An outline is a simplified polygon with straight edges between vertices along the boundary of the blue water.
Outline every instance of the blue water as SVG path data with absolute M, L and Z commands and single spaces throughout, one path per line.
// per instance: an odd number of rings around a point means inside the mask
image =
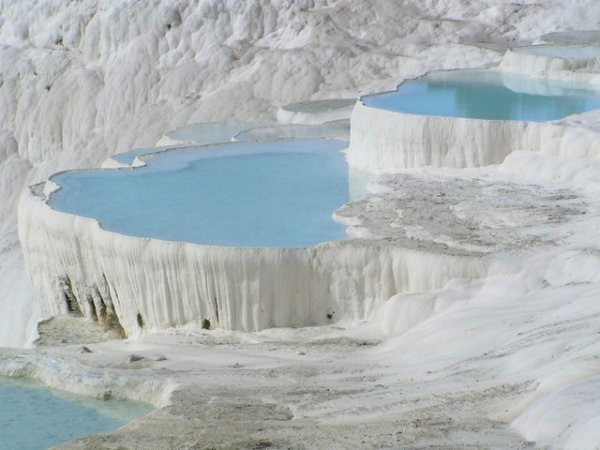
M 152 147 L 138 148 L 131 151 L 114 155 L 111 158 L 119 162 L 126 164 L 131 165 L 137 157 L 140 157 L 159 152 L 175 148 L 178 146 L 162 146 L 160 147 Z
M 150 159 L 146 168 L 135 169 L 68 172 L 51 177 L 62 188 L 51 197 L 51 204 L 55 209 L 98 219 L 104 228 L 125 234 L 169 240 L 229 246 L 268 247 L 301 247 L 346 238 L 345 227 L 332 220 L 332 213 L 349 200 L 348 171 L 342 150 L 347 144 L 340 141 L 310 140 L 306 141 L 283 141 L 247 144 L 230 144 L 222 146 L 168 152 Z
M 36 450 L 45 449 L 84 436 L 113 430 L 127 422 L 150 412 L 150 408 L 139 403 L 116 401 L 96 401 L 77 396 L 60 397 L 52 391 L 30 382 L 20 382 L 0 377 L 0 450 Z
M 418 79 L 407 81 L 400 85 L 397 91 L 364 97 L 362 102 L 367 106 L 420 115 L 430 115 L 495 120 L 512 120 L 540 122 L 558 119 L 572 114 L 585 112 L 600 108 L 600 93 L 587 85 L 548 80 L 537 79 L 515 74 L 504 74 L 496 72 L 467 70 L 438 73 L 434 73 Z
M 172 131 L 168 135 L 170 138 L 184 142 L 188 142 L 200 145 L 218 144 L 231 142 L 234 137 L 239 133 L 252 128 L 264 126 L 259 123 L 247 122 L 248 123 L 236 122 L 209 122 L 205 123 L 191 124 Z M 177 147 L 182 145 L 172 145 L 168 146 L 139 148 L 124 153 L 120 153 L 112 156 L 112 159 L 127 164 L 132 164 L 136 157 L 140 157 L 146 155 L 159 151 Z

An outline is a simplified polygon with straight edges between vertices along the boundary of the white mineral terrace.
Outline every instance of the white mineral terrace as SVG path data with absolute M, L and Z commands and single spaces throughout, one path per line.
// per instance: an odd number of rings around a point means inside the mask
M 441 255 L 427 250 L 385 241 L 359 241 L 325 243 L 312 248 L 244 248 L 211 246 L 127 236 L 102 229 L 96 220 L 56 211 L 46 203 L 44 197 L 31 192 L 23 196 L 19 209 L 20 233 L 35 294 L 40 301 L 43 317 L 69 313 L 67 301 L 71 295 L 76 300 L 82 313 L 88 318 L 115 315 L 128 336 L 136 336 L 142 332 L 192 323 L 200 326 L 206 320 L 210 327 L 251 331 L 267 328 L 326 324 L 334 321 L 364 319 L 378 315 L 386 300 L 398 292 L 429 290 L 441 287 L 454 278 L 479 278 L 490 273 L 489 263 L 481 252 L 450 251 Z M 503 272 L 508 269 L 500 267 L 494 270 Z
M 503 245 L 514 238 L 513 228 L 524 225 L 519 221 L 506 232 L 508 241 L 497 234 L 485 240 L 471 230 L 469 238 L 448 239 L 449 227 L 455 232 L 466 224 L 452 225 L 458 214 L 439 212 L 430 218 L 405 214 L 394 220 L 400 209 L 397 201 L 359 200 L 342 208 L 335 216 L 349 226 L 348 233 L 357 240 L 325 243 L 309 248 L 261 248 L 223 247 L 128 236 L 103 229 L 96 220 L 53 210 L 47 197 L 55 187 L 50 183 L 34 186 L 21 200 L 19 207 L 19 233 L 34 291 L 44 318 L 76 311 L 93 320 L 115 321 L 128 336 L 189 324 L 211 328 L 252 331 L 275 327 L 292 327 L 327 324 L 338 321 L 381 319 L 387 300 L 395 294 L 439 289 L 452 279 L 476 279 L 513 271 L 499 258 L 487 259 L 489 251 L 507 250 Z M 352 115 L 351 141 L 347 156 L 351 168 L 387 172 L 424 166 L 469 168 L 501 163 L 513 150 L 527 150 L 554 156 L 599 159 L 600 140 L 595 129 L 558 121 L 554 123 L 427 116 L 395 112 L 367 106 L 358 101 Z M 251 137 L 254 124 L 223 126 L 189 128 L 182 134 L 208 136 L 211 143 L 240 132 Z M 290 132 L 283 127 L 260 125 L 257 137 L 281 137 Z M 430 199 L 415 209 L 431 212 Z M 439 220 L 443 225 L 428 231 L 426 224 Z M 133 165 L 142 165 L 145 151 L 140 151 Z M 350 176 L 350 191 L 364 192 L 364 188 L 354 185 Z M 576 135 L 586 145 L 573 145 L 572 133 Z M 416 241 L 410 229 L 420 228 Z M 314 109 L 320 115 L 321 105 L 322 101 Z M 531 203 L 533 210 L 545 207 Z M 480 188 L 466 185 L 467 191 Z M 595 117 L 595 111 L 582 115 Z M 308 104 L 299 109 L 312 110 Z M 469 227 L 462 231 L 469 236 Z
M 114 431 L 63 444 L 68 449 L 267 448 L 321 449 L 426 448 L 598 450 L 600 441 L 600 226 L 600 111 L 589 111 L 542 122 L 476 119 L 407 114 L 350 102 L 437 71 L 473 69 L 600 87 L 600 2 L 594 0 L 529 2 L 506 0 L 419 0 L 177 1 L 135 2 L 120 0 L 26 2 L 2 1 L 0 33 L 0 346 L 0 376 L 37 378 L 51 387 L 104 399 L 127 398 L 152 403 L 157 410 Z M 57 186 L 47 178 L 58 171 L 104 166 L 129 170 L 149 164 L 153 152 L 222 142 L 309 138 L 349 138 L 349 202 L 333 212 L 336 220 L 346 226 L 349 239 L 302 248 L 223 247 L 130 236 L 106 229 L 95 219 L 57 211 L 48 200 Z M 526 93 L 552 93 L 553 87 L 536 82 L 517 86 Z
M 388 110 L 365 105 L 362 99 L 357 102 L 352 114 L 350 144 L 347 154 L 348 163 L 352 167 L 363 170 L 379 172 L 389 172 L 428 166 L 458 168 L 478 167 L 500 163 L 513 151 L 524 150 L 536 152 L 546 155 L 581 158 L 595 160 L 600 158 L 600 136 L 597 125 L 600 114 L 597 110 L 544 122 L 517 120 L 488 120 L 472 118 L 414 114 Z M 576 83 L 586 83 L 589 87 L 600 86 L 597 74 L 588 72 L 585 67 L 576 72 L 561 66 L 558 71 L 553 65 L 553 58 L 508 50 L 499 68 L 491 69 L 500 73 L 521 73 Z M 531 70 L 532 58 L 541 59 L 549 64 Z M 540 87 L 521 85 L 518 89 L 530 89 L 533 94 Z M 536 80 L 543 87 L 542 77 Z M 592 58 L 593 64 L 597 63 L 597 58 Z

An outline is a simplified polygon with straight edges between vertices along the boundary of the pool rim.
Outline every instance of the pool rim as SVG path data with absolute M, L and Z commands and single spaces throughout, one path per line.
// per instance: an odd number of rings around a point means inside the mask
M 558 77 L 553 77 L 546 74 L 538 76 L 516 72 L 504 70 L 496 63 L 474 68 L 460 68 L 436 70 L 431 70 L 415 77 L 406 78 L 401 81 L 392 89 L 362 95 L 357 99 L 357 103 L 364 107 L 396 114 L 404 114 L 410 116 L 422 117 L 445 118 L 452 120 L 467 120 L 491 122 L 535 123 L 544 124 L 554 124 L 559 123 L 567 118 L 572 116 L 600 111 L 600 107 L 596 109 L 570 114 L 556 119 L 541 121 L 510 119 L 489 119 L 473 117 L 426 114 L 421 114 L 378 107 L 364 103 L 365 99 L 370 97 L 381 96 L 398 92 L 401 86 L 408 82 L 418 81 L 432 75 L 437 74 L 441 75 L 445 73 L 464 72 L 485 72 L 501 74 L 513 74 L 517 76 L 528 77 L 534 80 L 559 81 L 566 81 Z M 589 90 L 596 90 L 600 98 L 600 84 L 594 89 Z M 596 85 L 592 83 L 585 83 L 594 88 Z
M 170 151 L 181 152 L 196 150 L 207 150 L 234 145 L 254 145 L 262 143 L 321 141 L 329 141 L 343 143 L 344 147 L 339 150 L 331 150 L 340 152 L 344 157 L 346 165 L 350 169 L 346 155 L 350 142 L 337 138 L 303 139 L 288 139 L 284 138 L 262 141 L 236 141 L 214 144 L 187 144 L 172 146 L 165 148 L 156 147 L 158 151 L 144 154 L 135 158 L 132 164 L 113 167 L 85 168 L 81 169 L 66 169 L 52 174 L 44 181 L 28 186 L 27 190 L 29 194 L 39 199 L 53 211 L 75 217 L 93 221 L 101 229 L 110 233 L 115 233 L 129 238 L 140 239 L 146 242 L 151 241 L 166 242 L 204 247 L 211 247 L 235 249 L 266 250 L 273 249 L 288 250 L 309 249 L 334 242 L 340 242 L 352 240 L 350 236 L 346 239 L 328 240 L 305 246 L 289 246 L 284 247 L 270 246 L 253 246 L 223 245 L 176 240 L 161 239 L 152 237 L 129 234 L 106 228 L 98 218 L 68 212 L 53 207 L 52 200 L 55 194 L 64 188 L 52 178 L 71 173 L 80 173 L 106 171 L 127 171 L 146 168 L 146 161 L 163 156 Z M 347 224 L 337 221 L 334 210 L 331 216 L 332 221 L 346 228 Z M 36 188 L 42 188 L 42 192 L 36 192 Z M 270 153 L 267 151 L 255 153 Z M 346 205 L 342 204 L 338 209 Z

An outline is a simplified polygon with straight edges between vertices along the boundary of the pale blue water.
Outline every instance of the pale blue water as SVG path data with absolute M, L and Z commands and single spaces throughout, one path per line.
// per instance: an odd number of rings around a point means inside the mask
M 415 80 L 407 81 L 400 85 L 397 91 L 364 97 L 362 102 L 367 106 L 420 115 L 430 115 L 495 120 L 515 120 L 540 122 L 558 119 L 572 114 L 585 112 L 600 108 L 600 93 L 588 85 L 549 80 L 543 80 L 515 74 L 504 74 L 493 72 L 467 70 L 431 74 Z
M 162 146 L 160 147 L 152 147 L 138 148 L 128 152 L 116 154 L 111 157 L 113 159 L 119 162 L 130 165 L 133 163 L 136 158 L 155 153 L 171 149 L 178 147 L 179 146 Z
M 346 238 L 345 227 L 332 220 L 332 214 L 348 200 L 348 168 L 341 150 L 347 146 L 342 141 L 308 140 L 229 145 L 181 151 L 171 151 L 149 160 L 147 167 L 137 169 L 67 172 L 51 178 L 63 188 L 52 196 L 51 204 L 55 209 L 98 219 L 104 228 L 125 234 L 169 240 L 230 246 L 267 247 L 301 247 Z
M 260 123 L 246 122 L 209 122 L 205 123 L 190 124 L 168 133 L 168 137 L 177 140 L 191 143 L 199 145 L 206 145 L 226 143 L 231 142 L 234 137 L 239 133 L 249 129 L 262 126 Z M 169 146 L 139 148 L 123 153 L 113 155 L 111 159 L 127 164 L 132 164 L 135 158 L 160 151 L 183 146 L 181 145 L 167 145 Z
M 146 414 L 152 410 L 146 405 L 132 402 L 114 401 L 97 401 L 83 397 L 70 395 L 59 395 L 32 382 L 18 381 L 0 377 L 0 450 L 36 450 L 45 449 L 84 436 L 114 430 L 129 421 Z

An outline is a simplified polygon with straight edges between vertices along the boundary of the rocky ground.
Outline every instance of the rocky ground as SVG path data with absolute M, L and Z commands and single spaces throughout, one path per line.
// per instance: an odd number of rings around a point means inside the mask
M 476 372 L 467 374 L 457 370 L 439 387 L 440 372 L 425 371 L 420 377 L 395 374 L 390 366 L 371 357 L 381 338 L 372 330 L 334 326 L 314 329 L 273 330 L 251 335 L 218 331 L 175 331 L 166 334 L 146 336 L 139 341 L 115 341 L 85 345 L 91 352 L 83 351 L 81 343 L 60 348 L 43 346 L 28 354 L 31 359 L 58 355 L 80 370 L 84 378 L 100 368 L 110 377 L 135 379 L 152 378 L 175 388 L 167 405 L 113 432 L 84 438 L 60 447 L 67 449 L 180 449 L 341 448 L 530 448 L 534 446 L 507 428 L 502 421 L 486 418 L 483 412 L 516 399 L 529 387 L 526 383 L 475 386 L 456 390 L 456 383 L 463 383 L 466 377 L 475 383 Z M 73 327 L 74 322 L 84 319 L 55 320 L 54 331 L 62 330 L 65 340 L 82 339 L 86 342 L 97 341 L 88 330 L 84 336 L 75 330 L 89 324 Z

